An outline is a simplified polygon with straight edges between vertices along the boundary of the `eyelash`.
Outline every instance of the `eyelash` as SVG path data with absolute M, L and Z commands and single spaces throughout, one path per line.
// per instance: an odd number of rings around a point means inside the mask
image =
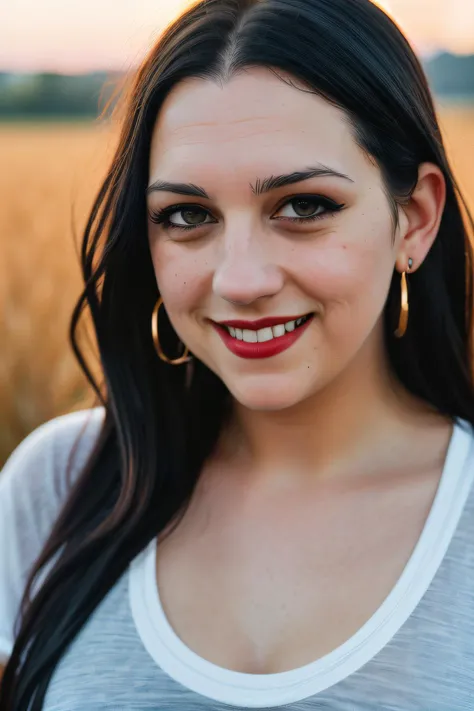
M 293 217 L 273 218 L 279 220 L 300 223 L 309 223 L 325 217 L 333 217 L 345 207 L 344 203 L 339 204 L 323 196 L 315 195 L 303 194 L 292 196 L 279 206 L 278 211 L 295 200 L 309 200 L 320 204 L 316 208 L 323 205 L 325 212 L 319 214 L 307 217 Z M 182 210 L 194 208 L 204 211 L 210 214 L 208 210 L 200 205 L 191 203 L 181 203 L 150 212 L 150 218 L 151 222 L 161 225 L 164 229 L 175 229 L 183 231 L 193 230 L 214 223 L 208 222 L 196 225 L 178 225 L 171 223 L 169 219 L 171 215 Z

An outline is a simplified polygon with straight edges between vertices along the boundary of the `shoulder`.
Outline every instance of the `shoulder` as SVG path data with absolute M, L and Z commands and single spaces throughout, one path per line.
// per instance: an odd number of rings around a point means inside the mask
M 50 493 L 54 493 L 55 497 L 60 497 L 66 493 L 64 477 L 66 470 L 69 456 L 73 454 L 73 449 L 77 440 L 77 448 L 74 452 L 73 469 L 77 474 L 92 449 L 100 430 L 105 414 L 104 408 L 98 407 L 73 412 L 58 416 L 42 424 L 35 429 L 14 449 L 0 473 L 0 504 L 5 491 L 13 487 L 23 490 L 25 486 L 30 491 L 43 491 L 51 485 Z
M 44 423 L 31 432 L 16 448 L 11 454 L 0 473 L 0 658 L 10 651 L 13 641 L 13 624 L 28 575 L 51 531 L 70 488 L 85 463 L 95 444 L 105 417 L 105 408 L 99 407 L 70 413 L 56 417 Z M 70 480 L 66 475 L 70 472 Z
M 0 529 L 5 537 L 11 538 L 23 531 L 23 536 L 30 533 L 36 537 L 46 537 L 75 478 L 80 472 L 97 439 L 105 413 L 104 408 L 92 408 L 58 416 L 44 423 L 35 429 L 17 446 L 8 459 L 0 473 Z M 66 478 L 69 464 L 70 481 Z

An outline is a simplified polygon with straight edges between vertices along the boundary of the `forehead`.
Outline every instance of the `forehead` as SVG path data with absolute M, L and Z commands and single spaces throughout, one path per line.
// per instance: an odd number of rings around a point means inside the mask
M 246 169 L 250 171 L 273 170 L 302 167 L 309 162 L 318 161 L 342 172 L 360 170 L 364 157 L 354 140 L 348 120 L 344 112 L 313 92 L 290 85 L 265 68 L 255 68 L 233 77 L 229 82 L 222 84 L 199 78 L 185 80 L 174 87 L 165 99 L 154 127 L 150 155 L 150 176 L 169 177 L 177 172 L 183 178 L 182 169 L 191 170 L 199 168 L 200 174 L 210 168 L 215 176 L 221 171 Z

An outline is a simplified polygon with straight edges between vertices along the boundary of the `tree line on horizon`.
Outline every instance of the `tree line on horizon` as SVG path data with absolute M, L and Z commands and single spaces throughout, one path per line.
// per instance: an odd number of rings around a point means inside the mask
M 101 113 L 111 96 L 116 85 L 125 76 L 118 72 L 96 72 L 80 75 L 69 75 L 47 72 L 33 74 L 19 74 L 0 72 L 0 120 L 28 118 L 75 118 L 94 119 Z
M 44 118 L 66 119 L 71 118 L 95 119 L 99 116 L 112 95 L 114 88 L 123 78 L 124 74 L 120 72 L 103 72 L 99 71 L 81 75 L 67 75 L 48 72 L 33 74 L 19 74 L 0 72 L 0 120 Z M 422 63 L 431 87 L 435 95 L 447 100 L 462 100 L 474 102 L 474 55 L 454 55 L 447 53 L 440 54 Z

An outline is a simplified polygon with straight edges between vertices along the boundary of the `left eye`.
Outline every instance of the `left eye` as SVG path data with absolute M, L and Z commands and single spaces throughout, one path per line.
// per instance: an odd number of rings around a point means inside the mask
M 324 212 L 325 208 L 320 199 L 312 198 L 294 198 L 283 206 L 279 211 L 280 217 L 295 218 L 305 218 L 317 216 L 321 211 Z
M 209 216 L 209 214 L 205 209 L 194 207 L 182 208 L 173 212 L 168 214 L 168 219 L 171 224 L 177 226 L 198 226 L 206 223 Z

